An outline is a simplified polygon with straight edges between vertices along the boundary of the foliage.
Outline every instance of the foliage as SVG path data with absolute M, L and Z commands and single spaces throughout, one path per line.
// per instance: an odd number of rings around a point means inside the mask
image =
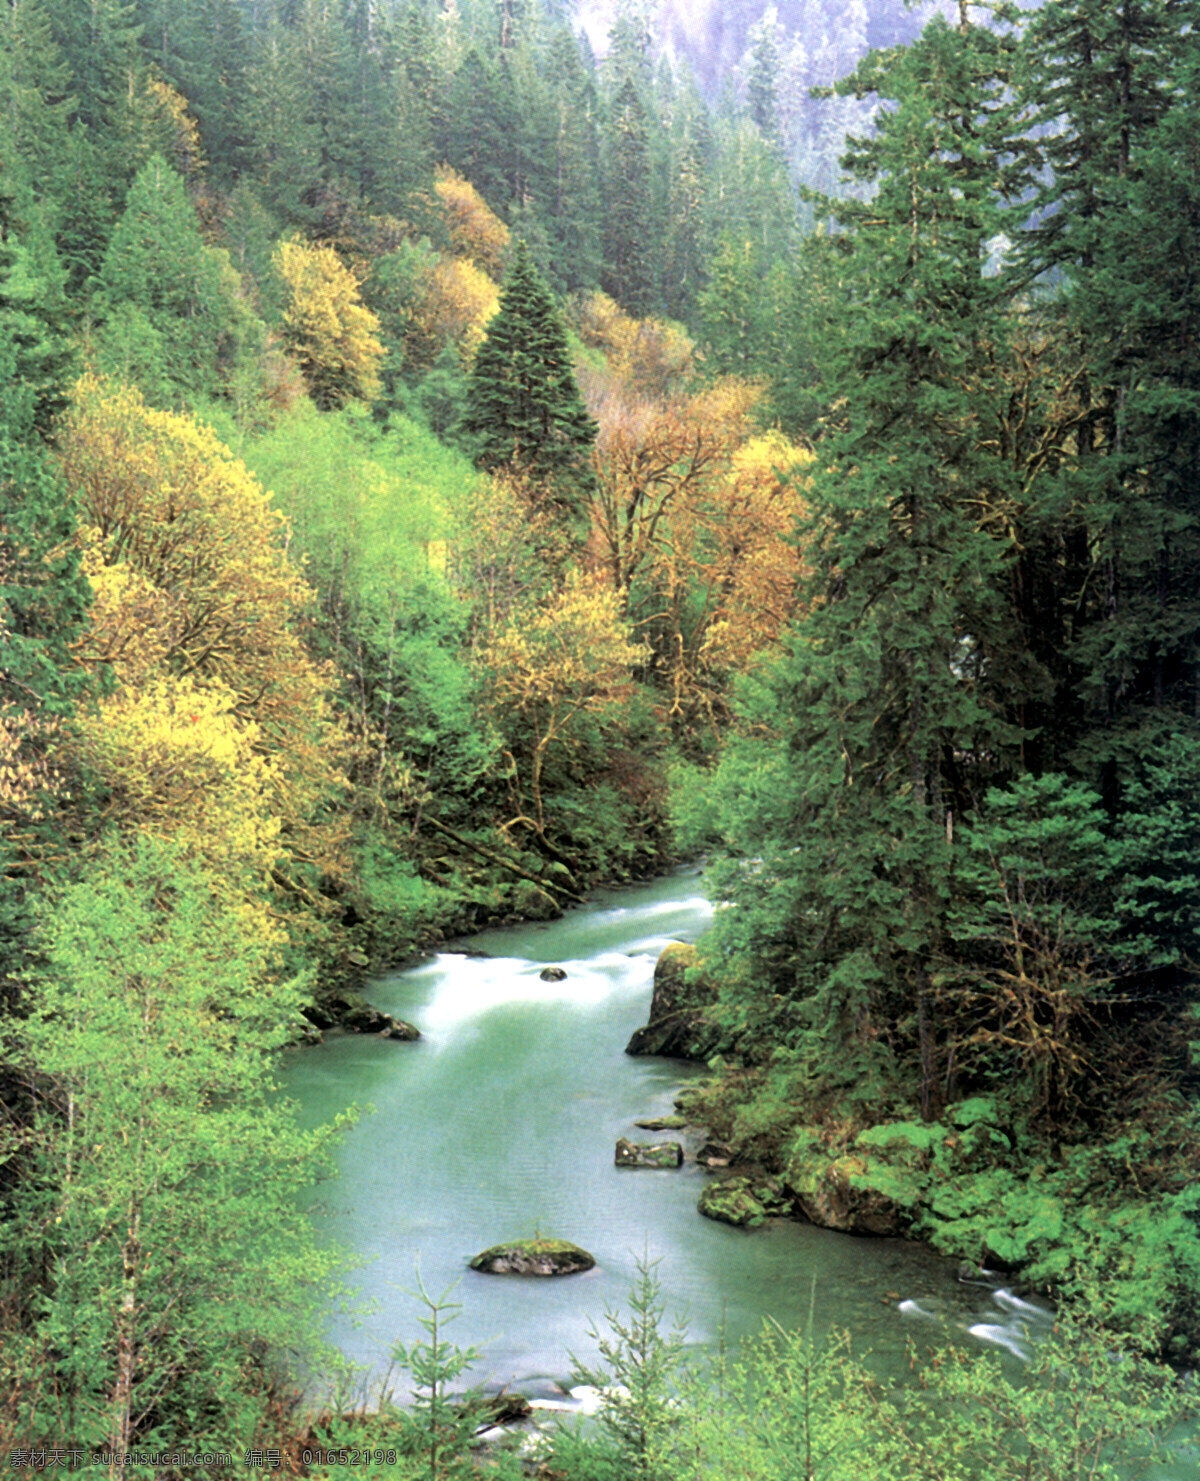
M 569 516 L 576 516 L 591 482 L 586 457 L 596 431 L 579 398 L 569 358 L 565 334 L 547 288 L 522 243 L 519 247 L 496 314 L 476 355 L 468 388 L 461 432 L 473 442 L 477 465 L 490 471 L 502 471 L 529 483 L 535 497 Z
M 640 657 L 640 649 L 629 640 L 615 593 L 572 574 L 562 591 L 534 613 L 517 613 L 509 623 L 493 634 L 478 658 L 489 684 L 494 712 L 500 722 L 518 720 L 527 731 L 519 765 L 514 755 L 515 815 L 507 827 L 522 823 L 544 839 L 547 823 L 543 778 L 548 759 L 556 749 L 573 744 L 585 716 L 601 716 L 617 707 L 629 685 L 631 669 Z M 521 793 L 528 786 L 528 804 Z
M 511 235 L 507 227 L 488 206 L 473 184 L 448 166 L 441 166 L 435 173 L 435 190 L 446 217 L 451 242 L 457 255 L 470 259 L 494 280 L 501 280 L 504 276 Z
M 59 889 L 42 910 L 42 961 L 28 1015 L 11 1033 L 38 1110 L 29 1132 L 36 1170 L 17 1193 L 21 1219 L 6 1222 L 7 1268 L 37 1282 L 37 1298 L 24 1294 L 31 1324 L 8 1338 L 44 1375 L 18 1425 L 24 1440 L 51 1443 L 65 1434 L 89 1448 L 243 1447 L 264 1420 L 272 1379 L 261 1363 L 264 1340 L 281 1352 L 306 1341 L 305 1312 L 324 1289 L 337 1257 L 316 1249 L 295 1197 L 321 1166 L 329 1132 L 300 1133 L 273 1091 L 269 1057 L 294 1031 L 302 984 L 280 980 L 272 942 L 256 932 L 239 905 L 222 898 L 205 872 L 169 846 L 145 840 L 133 846 L 111 845 L 89 858 L 87 878 Z
M 642 1481 L 667 1481 L 676 1474 L 673 1466 L 674 1434 L 679 1425 L 679 1401 L 674 1389 L 684 1369 L 684 1327 L 665 1328 L 665 1307 L 656 1265 L 645 1253 L 637 1260 L 637 1277 L 627 1296 L 627 1315 L 610 1309 L 605 1315 L 605 1331 L 593 1327 L 589 1333 L 597 1342 L 601 1362 L 594 1368 L 576 1362 L 574 1378 L 600 1389 L 599 1424 L 611 1443 L 623 1475 Z
M 289 293 L 283 316 L 284 340 L 303 372 L 315 403 L 324 408 L 339 406 L 353 398 L 370 400 L 379 392 L 378 368 L 385 352 L 377 337 L 378 319 L 361 303 L 357 282 L 332 248 L 314 245 L 293 238 L 279 243 L 274 264 Z
M 281 548 L 282 519 L 259 484 L 212 434 L 186 418 L 148 408 L 137 393 L 87 376 L 80 382 L 63 438 L 62 463 L 88 534 L 86 565 L 95 597 L 77 652 L 89 666 L 106 665 L 116 677 L 118 687 L 80 721 L 76 753 L 81 763 L 99 770 L 111 790 L 112 813 L 126 828 L 187 829 L 194 847 L 214 859 L 251 845 L 259 883 L 271 872 L 301 889 L 300 876 L 314 869 L 336 878 L 344 869 L 344 824 L 322 814 L 342 784 L 343 732 L 329 710 L 326 676 L 307 654 L 296 628 L 310 592 Z M 283 873 L 273 867 L 276 836 L 291 863 Z

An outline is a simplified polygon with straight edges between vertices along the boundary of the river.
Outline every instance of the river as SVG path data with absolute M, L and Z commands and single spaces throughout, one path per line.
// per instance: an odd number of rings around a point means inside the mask
M 956 1338 L 1004 1355 L 1010 1364 L 1048 1322 L 1048 1313 L 986 1288 L 960 1285 L 946 1261 L 904 1241 L 858 1238 L 786 1221 L 753 1233 L 705 1220 L 694 1207 L 707 1174 L 693 1163 L 677 1171 L 618 1170 L 612 1161 L 616 1138 L 656 1139 L 633 1125 L 638 1118 L 669 1113 L 679 1084 L 703 1070 L 675 1061 L 630 1058 L 623 1046 L 647 1016 L 655 958 L 669 940 L 696 940 L 712 915 L 696 871 L 683 871 L 647 885 L 596 893 L 593 902 L 558 921 L 489 931 L 417 966 L 373 980 L 366 995 L 381 1008 L 417 1023 L 423 1038 L 414 1043 L 341 1035 L 291 1058 L 285 1088 L 299 1102 L 306 1125 L 319 1123 L 352 1104 L 369 1109 L 339 1149 L 339 1177 L 322 1186 L 313 1210 L 319 1229 L 362 1262 L 352 1277 L 369 1308 L 331 1315 L 330 1338 L 361 1370 L 366 1391 L 385 1372 L 393 1343 L 419 1337 L 416 1278 L 435 1296 L 452 1287 L 462 1310 L 448 1336 L 483 1353 L 470 1378 L 480 1384 L 569 1377 L 572 1354 L 587 1361 L 597 1353 L 590 1327 L 623 1303 L 643 1257 L 655 1262 L 669 1314 L 687 1323 L 687 1343 L 705 1349 L 758 1331 L 768 1313 L 786 1326 L 846 1329 L 877 1370 L 907 1373 L 906 1345 Z M 570 1239 L 593 1253 L 598 1267 L 585 1274 L 549 1280 L 508 1279 L 468 1271 L 468 1258 L 493 1242 L 539 1233 Z M 565 968 L 566 980 L 545 983 L 539 975 L 546 964 Z

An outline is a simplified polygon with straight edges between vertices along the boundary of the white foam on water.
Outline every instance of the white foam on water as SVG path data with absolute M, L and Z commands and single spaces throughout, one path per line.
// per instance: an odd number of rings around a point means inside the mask
M 619 913 L 630 915 L 634 919 L 649 919 L 665 915 L 694 913 L 711 914 L 713 908 L 706 896 L 698 894 L 682 900 L 673 900 L 629 908 Z
M 992 1300 L 1003 1309 L 1016 1313 L 1047 1327 L 1052 1327 L 1055 1317 L 1052 1311 L 1018 1297 L 1005 1287 L 992 1292 Z
M 1006 1326 L 984 1323 L 969 1326 L 968 1333 L 980 1340 L 1007 1350 L 1023 1362 L 1029 1362 L 1031 1357 L 1029 1350 L 1019 1339 L 1018 1333 Z
M 898 1309 L 903 1315 L 916 1317 L 936 1321 L 941 1319 L 940 1313 L 924 1309 L 917 1300 L 907 1299 L 900 1302 Z
M 440 953 L 430 965 L 417 970 L 446 974 L 437 992 L 426 1005 L 412 1010 L 424 1034 L 435 1036 L 452 1031 L 496 1008 L 517 1004 L 541 1004 L 568 1003 L 585 1007 L 600 1004 L 626 987 L 647 982 L 647 963 L 629 958 L 624 952 L 610 952 L 582 961 L 565 960 L 559 964 L 567 975 L 559 981 L 542 980 L 541 974 L 547 964 L 522 958 L 478 957 Z

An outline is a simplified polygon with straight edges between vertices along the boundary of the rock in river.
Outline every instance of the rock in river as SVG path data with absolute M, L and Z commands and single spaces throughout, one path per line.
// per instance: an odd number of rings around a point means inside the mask
M 683 1149 L 681 1144 L 675 1141 L 655 1144 L 633 1142 L 623 1137 L 617 1140 L 615 1151 L 615 1164 L 619 1167 L 652 1168 L 679 1168 L 683 1162 Z
M 563 968 L 556 966 L 546 966 L 539 974 L 541 980 L 549 982 L 555 982 L 565 980 L 568 974 Z
M 589 1270 L 595 1265 L 594 1257 L 578 1246 L 565 1240 L 538 1237 L 531 1239 L 513 1240 L 490 1247 L 474 1257 L 469 1263 L 471 1269 L 486 1273 L 546 1276 L 564 1275 Z
M 713 984 L 695 979 L 696 947 L 674 941 L 664 949 L 655 966 L 653 992 L 648 1025 L 635 1031 L 626 1048 L 626 1053 L 633 1055 L 655 1055 L 705 1061 L 728 1046 L 728 1031 L 715 1027 L 706 1020 L 705 1010 L 717 1000 Z
M 791 1211 L 790 1200 L 778 1179 L 767 1177 L 753 1178 L 736 1175 L 707 1184 L 700 1197 L 698 1207 L 700 1213 L 708 1218 L 742 1227 L 756 1228 L 764 1224 L 770 1215 L 787 1214 Z

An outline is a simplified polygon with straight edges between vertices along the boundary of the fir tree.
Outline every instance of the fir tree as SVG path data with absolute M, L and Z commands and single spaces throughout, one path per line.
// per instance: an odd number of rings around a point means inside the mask
M 632 78 L 626 78 L 614 101 L 609 140 L 606 188 L 607 206 L 603 287 L 635 316 L 647 315 L 654 306 L 654 232 L 650 142 L 646 108 Z
M 1075 358 L 1077 393 L 1060 473 L 1061 503 L 1072 512 L 1059 535 L 1067 555 L 1059 575 L 1058 601 L 1073 614 L 1062 635 L 1069 661 L 1058 704 L 1057 756 L 1100 781 L 1109 806 L 1119 805 L 1126 773 L 1137 768 L 1141 751 L 1174 728 L 1194 724 L 1200 688 L 1196 481 L 1200 473 L 1200 384 L 1191 347 L 1200 328 L 1200 299 L 1193 270 L 1199 230 L 1194 91 L 1200 70 L 1196 6 L 1162 0 L 1053 0 L 1030 22 L 1030 87 L 1043 122 L 1055 121 L 1042 147 L 1053 172 L 1037 201 L 1042 216 L 1025 249 L 1027 271 L 1053 291 L 1041 295 L 1042 322 Z
M 521 242 L 497 312 L 477 353 L 467 392 L 467 409 L 460 428 L 474 445 L 477 466 L 492 471 L 504 471 L 529 482 L 537 496 L 569 514 L 578 514 L 592 480 L 587 456 L 598 430 L 582 404 L 572 369 L 566 337 L 549 291 Z
M 237 300 L 237 284 L 226 253 L 206 246 L 182 181 L 160 156 L 154 156 L 139 172 L 129 192 L 126 209 L 112 234 L 100 276 L 106 308 L 128 329 L 132 311 L 139 315 L 170 385 L 178 389 L 215 391 L 221 359 L 228 354 L 239 319 L 247 318 Z
M 717 920 L 731 981 L 767 965 L 778 990 L 795 1003 L 785 1031 L 807 1046 L 825 1076 L 885 1073 L 898 1051 L 930 1115 L 941 1083 L 928 962 L 942 931 L 952 820 L 971 805 L 976 767 L 1004 765 L 1020 736 L 1011 722 L 1013 666 L 1008 660 L 1004 525 L 986 513 L 1012 500 L 1011 474 L 993 452 L 1007 392 L 1002 379 L 1008 284 L 985 271 L 986 247 L 1006 223 L 996 186 L 1017 190 L 1020 122 L 1005 92 L 1008 52 L 989 31 L 934 20 L 908 53 L 867 63 L 847 85 L 895 100 L 873 141 L 860 142 L 846 163 L 859 177 L 878 185 L 869 207 L 840 209 L 853 228 L 841 245 L 823 334 L 838 421 L 812 489 L 807 617 L 750 718 L 775 740 L 742 742 L 727 760 L 719 787 L 729 839 L 761 863 L 726 868 L 720 886 L 739 906 Z

